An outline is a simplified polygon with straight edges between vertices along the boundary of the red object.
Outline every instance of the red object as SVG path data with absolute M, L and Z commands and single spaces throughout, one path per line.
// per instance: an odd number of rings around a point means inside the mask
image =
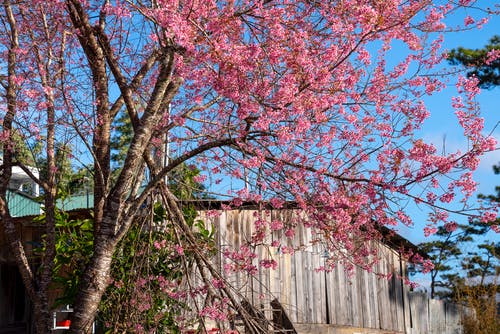
M 70 320 L 63 320 L 61 321 L 57 321 L 56 323 L 56 327 L 69 327 L 71 322 Z

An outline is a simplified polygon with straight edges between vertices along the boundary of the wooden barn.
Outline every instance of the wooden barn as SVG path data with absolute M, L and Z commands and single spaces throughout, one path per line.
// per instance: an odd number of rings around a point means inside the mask
M 253 276 L 240 272 L 227 275 L 226 279 L 253 308 L 260 315 L 281 326 L 281 333 L 325 333 L 330 334 L 365 333 L 403 333 L 407 334 L 442 333 L 461 333 L 459 309 L 454 305 L 428 299 L 426 295 L 411 292 L 404 280 L 407 275 L 407 264 L 399 252 L 401 246 L 416 248 L 406 240 L 396 235 L 386 237 L 383 242 L 375 244 L 381 259 L 374 271 L 392 275 L 392 279 L 384 279 L 355 267 L 352 277 L 348 275 L 340 263 L 331 272 L 317 271 L 330 256 L 320 244 L 311 245 L 311 230 L 299 227 L 289 245 L 295 247 L 295 255 L 286 254 L 278 247 L 255 247 L 258 256 L 254 260 L 256 264 L 262 259 L 275 260 L 279 264 L 275 270 L 259 268 L 257 274 Z M 5 241 L 0 232 L 0 333 L 29 333 L 30 305 L 23 290 L 22 283 L 17 270 L 10 257 Z M 236 248 L 248 244 L 254 229 L 255 217 L 261 213 L 255 205 L 245 205 L 238 209 L 222 210 L 222 201 L 196 202 L 199 216 L 214 230 L 219 249 Z M 39 227 L 31 222 L 33 217 L 24 217 L 17 220 L 25 244 L 30 245 L 40 238 Z M 267 219 L 286 221 L 297 218 L 297 209 L 267 210 Z M 219 256 L 213 262 L 223 273 L 224 258 Z M 281 238 L 278 231 L 269 238 Z M 218 215 L 210 214 L 217 210 Z
M 253 276 L 239 272 L 226 277 L 256 309 L 260 309 L 267 319 L 280 318 L 282 332 L 343 334 L 352 333 L 391 333 L 420 334 L 428 333 L 443 334 L 461 333 L 461 313 L 456 305 L 437 300 L 430 300 L 425 293 L 410 292 L 410 288 L 404 281 L 408 274 L 407 269 L 408 264 L 400 254 L 400 250 L 404 248 L 418 252 L 418 248 L 402 237 L 383 231 L 386 236 L 381 243 L 373 244 L 377 249 L 381 260 L 373 271 L 382 274 L 392 274 L 390 279 L 381 278 L 375 274 L 356 267 L 352 275 L 347 274 L 343 265 L 339 262 L 331 272 L 316 270 L 324 265 L 329 255 L 320 243 L 312 243 L 311 230 L 298 225 L 293 238 L 287 244 L 296 249 L 294 255 L 286 254 L 278 248 L 258 246 L 255 250 L 258 255 L 254 262 L 257 263 L 261 260 L 275 260 L 278 264 L 275 270 L 258 268 L 258 274 Z M 254 222 L 261 213 L 256 206 L 248 205 L 235 209 L 221 211 L 221 215 L 205 216 L 209 209 L 219 209 L 219 203 L 207 202 L 199 211 L 204 220 L 215 229 L 219 247 L 238 248 L 248 243 L 254 230 Z M 267 210 L 266 219 L 286 222 L 297 218 L 297 211 L 292 208 L 275 210 Z M 283 240 L 277 231 L 270 237 Z M 218 260 L 221 267 L 225 261 L 222 256 Z

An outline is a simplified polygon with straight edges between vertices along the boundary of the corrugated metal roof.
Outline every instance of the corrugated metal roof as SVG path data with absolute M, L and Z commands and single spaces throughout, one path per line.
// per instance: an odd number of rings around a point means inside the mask
M 43 202 L 20 191 L 12 190 L 7 190 L 7 200 L 11 216 L 13 217 L 36 216 L 42 213 L 42 208 Z M 82 209 L 93 208 L 94 202 L 93 194 L 89 193 L 89 194 L 71 196 L 62 201 L 58 199 L 57 205 L 61 210 L 68 211 Z
M 94 197 L 92 193 L 87 193 L 89 194 L 78 195 L 74 195 L 65 199 L 65 200 L 57 202 L 57 206 L 62 210 L 65 211 L 69 211 L 77 209 L 93 208 L 94 206 Z
M 13 191 L 7 190 L 7 200 L 9 208 L 10 213 L 12 217 L 33 216 L 41 214 L 41 203 L 35 199 L 21 192 L 17 191 Z

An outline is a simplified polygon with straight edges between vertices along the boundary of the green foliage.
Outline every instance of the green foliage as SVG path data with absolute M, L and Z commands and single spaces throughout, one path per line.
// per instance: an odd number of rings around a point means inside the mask
M 465 225 L 459 225 L 455 231 L 448 230 L 443 226 L 439 227 L 435 235 L 439 239 L 419 244 L 420 248 L 429 255 L 429 259 L 433 262 L 434 266 L 430 273 L 431 282 L 430 285 L 430 292 L 431 298 L 439 297 L 442 299 L 446 299 L 450 297 L 450 292 L 453 287 L 453 283 L 458 277 L 457 272 L 449 273 L 455 269 L 453 264 L 462 254 L 461 248 L 462 244 L 473 240 L 471 234 L 474 234 L 475 230 L 470 229 Z
M 485 236 L 490 230 L 492 224 L 485 224 L 479 221 L 472 221 L 467 225 L 460 225 L 455 232 L 449 232 L 444 228 L 440 228 L 436 235 L 439 239 L 420 245 L 428 253 L 435 266 L 431 273 L 431 296 L 449 300 L 466 306 L 474 312 L 463 314 L 464 334 L 496 334 L 500 325 L 500 316 L 497 309 L 497 296 L 500 292 L 500 288 L 498 284 L 500 277 L 500 242 L 485 241 Z M 500 201 L 500 187 L 496 186 L 496 194 L 490 195 L 479 195 L 480 199 L 486 202 L 489 206 L 493 206 Z M 500 163 L 493 168 L 496 175 L 500 172 Z M 462 249 L 472 249 L 468 252 L 462 252 Z M 494 224 L 499 224 L 498 218 Z
M 129 117 L 125 112 L 121 112 L 115 120 L 113 125 L 114 131 L 110 143 L 111 152 L 112 170 L 112 179 L 116 180 L 120 172 L 127 153 L 127 151 L 133 136 L 133 128 Z
M 188 320 L 179 320 L 181 315 L 190 310 L 180 297 L 183 292 L 183 279 L 189 269 L 193 264 L 195 247 L 189 247 L 182 233 L 168 222 L 167 211 L 158 201 L 151 206 L 151 217 L 143 217 L 133 225 L 116 249 L 111 268 L 111 283 L 101 301 L 98 319 L 104 326 L 106 333 L 147 331 L 180 333 L 179 325 Z M 55 306 L 72 304 L 76 296 L 83 271 L 92 255 L 93 249 L 93 220 L 69 219 L 69 214 L 57 210 L 56 227 L 56 253 L 53 283 L 63 291 Z M 58 146 L 56 152 L 56 164 L 60 166 L 57 175 L 58 189 L 58 198 L 66 198 L 85 189 L 93 189 L 89 183 L 92 169 L 87 167 L 74 171 L 70 165 L 71 147 Z M 177 198 L 186 200 L 203 197 L 204 186 L 195 180 L 201 172 L 195 167 L 183 163 L 168 175 L 168 187 Z M 215 245 L 213 231 L 205 227 L 204 221 L 196 220 L 197 212 L 193 204 L 185 204 L 182 208 L 185 220 L 193 230 L 200 246 L 207 255 L 215 251 Z M 116 121 L 114 135 L 112 139 L 112 160 L 116 166 L 120 166 L 133 133 L 129 117 L 123 113 Z M 120 172 L 116 167 L 113 172 L 115 176 Z
M 56 209 L 55 213 L 56 241 L 55 245 L 56 255 L 54 260 L 53 275 L 53 282 L 56 288 L 62 289 L 62 295 L 56 299 L 54 307 L 57 307 L 68 304 L 72 304 L 76 296 L 83 271 L 93 253 L 93 221 L 90 219 L 70 219 L 68 213 Z M 34 220 L 39 223 L 45 223 L 45 213 Z M 43 255 L 45 251 L 45 247 L 42 242 L 42 247 L 35 250 L 37 254 Z
M 478 250 L 474 252 L 469 252 L 467 258 L 466 256 L 462 262 L 462 267 L 466 272 L 468 277 L 479 279 L 479 285 L 487 284 L 487 277 L 494 277 L 500 275 L 500 242 L 491 242 L 487 241 L 477 246 Z
M 176 197 L 183 200 L 196 199 L 206 198 L 205 193 L 204 195 L 205 188 L 202 184 L 196 181 L 196 177 L 200 175 L 200 170 L 196 166 L 185 164 L 181 164 L 170 173 L 168 177 L 168 184 L 169 188 Z
M 479 85 L 484 88 L 491 88 L 500 85 L 500 59 L 495 60 L 487 64 L 488 54 L 491 50 L 500 50 L 500 36 L 494 36 L 484 48 L 480 49 L 468 49 L 460 47 L 451 51 L 448 56 L 449 62 L 454 65 L 462 65 L 470 69 L 467 73 L 468 77 L 475 76 L 479 79 Z
M 56 302 L 56 306 L 72 304 L 76 296 L 83 270 L 88 263 L 93 251 L 93 221 L 90 219 L 83 219 L 71 220 L 67 219 L 67 214 L 62 213 L 56 223 L 56 254 L 54 272 L 54 283 L 64 287 L 65 292 L 62 297 L 58 298 Z
M 113 282 L 108 288 L 100 306 L 99 318 L 106 327 L 106 333 L 127 332 L 132 332 L 138 324 L 147 331 L 152 330 L 163 332 L 180 333 L 175 317 L 180 315 L 186 306 L 169 295 L 176 292 L 170 289 L 170 285 L 182 279 L 183 274 L 181 257 L 168 248 L 155 248 L 155 244 L 160 245 L 163 239 L 170 243 L 173 237 L 171 233 L 165 232 L 157 233 L 149 232 L 140 227 L 134 226 L 120 244 L 115 255 L 111 272 Z M 162 285 L 168 283 L 169 288 Z
M 12 135 L 14 151 L 14 154 L 16 161 L 21 163 L 27 166 L 36 166 L 36 155 L 40 152 L 41 148 L 41 142 L 37 141 L 35 144 L 30 146 L 25 139 L 17 129 L 14 129 L 13 135 Z
M 484 240 L 484 236 L 489 232 L 493 223 L 487 224 L 480 221 L 471 221 L 466 225 L 458 224 L 457 230 L 449 231 L 443 226 L 439 227 L 434 240 L 420 244 L 419 247 L 428 254 L 435 267 L 430 273 L 431 283 L 430 287 L 431 297 L 452 300 L 461 294 L 458 287 L 463 286 L 468 282 L 474 285 L 483 286 L 489 284 L 493 278 L 500 276 L 500 243 Z M 496 186 L 496 195 L 479 195 L 479 198 L 489 206 L 495 206 L 500 200 L 500 187 Z M 497 175 L 500 170 L 500 163 L 492 168 Z M 472 249 L 463 253 L 462 249 Z M 494 224 L 498 224 L 498 219 Z
M 131 332 L 140 330 L 146 332 L 157 332 L 180 333 L 180 324 L 186 324 L 187 319 L 183 315 L 190 310 L 184 302 L 185 298 L 184 292 L 187 288 L 183 279 L 193 265 L 194 257 L 193 253 L 194 248 L 188 246 L 184 236 L 170 224 L 164 208 L 159 202 L 153 206 L 153 215 L 152 219 L 154 228 L 145 225 L 133 227 L 118 247 L 114 258 L 111 275 L 113 282 L 108 288 L 100 307 L 100 320 L 105 324 L 106 333 Z M 196 237 L 207 253 L 214 252 L 215 247 L 213 232 L 207 229 L 202 221 L 195 221 L 192 211 L 192 206 L 185 210 L 187 223 L 194 229 Z
M 200 244 L 195 247 L 186 247 L 184 236 L 169 223 L 166 211 L 160 203 L 155 203 L 152 209 L 152 220 L 145 219 L 143 224 L 135 224 L 120 243 L 114 255 L 111 270 L 112 283 L 108 288 L 100 304 L 99 320 L 104 324 L 107 333 L 134 332 L 139 325 L 146 331 L 180 333 L 179 323 L 186 323 L 187 319 L 179 320 L 181 315 L 189 311 L 182 294 L 184 290 L 183 281 L 187 269 L 193 266 L 193 250 L 203 244 L 205 254 L 212 254 L 216 251 L 213 231 L 205 227 L 203 221 L 194 219 L 196 212 L 192 206 L 184 207 L 186 221 L 193 230 Z M 61 295 L 57 298 L 53 307 L 72 304 L 77 294 L 82 273 L 93 253 L 93 219 L 70 219 L 68 213 L 56 209 L 56 254 L 53 272 L 53 283 L 55 288 L 61 290 Z M 35 220 L 43 224 L 46 215 L 42 215 Z M 45 249 L 42 247 L 37 249 L 37 254 L 43 256 Z M 152 226 L 144 222 L 153 222 Z

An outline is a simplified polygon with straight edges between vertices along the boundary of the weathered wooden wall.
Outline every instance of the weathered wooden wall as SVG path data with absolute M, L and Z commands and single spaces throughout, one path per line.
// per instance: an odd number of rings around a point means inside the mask
M 455 334 L 462 333 L 463 329 L 461 325 L 461 317 L 463 313 L 469 311 L 453 303 L 449 303 L 439 300 L 429 299 L 426 293 L 418 292 L 411 292 L 409 295 L 411 318 L 411 329 L 406 333 L 411 334 L 419 334 L 423 333 L 436 334 Z
M 320 244 L 310 245 L 313 238 L 310 230 L 297 223 L 302 219 L 292 210 L 277 210 L 264 213 L 254 210 L 225 210 L 221 215 L 204 219 L 215 228 L 217 241 L 222 249 L 227 247 L 235 249 L 248 244 L 254 231 L 254 223 L 259 216 L 269 221 L 277 219 L 291 225 L 296 225 L 294 239 L 281 238 L 280 231 L 269 234 L 266 244 L 277 238 L 283 241 L 282 245 L 293 246 L 298 250 L 294 255 L 283 254 L 279 248 L 258 246 L 255 250 L 257 257 L 253 262 L 258 268 L 258 273 L 254 276 L 241 272 L 233 273 L 227 276 L 228 281 L 246 298 L 255 306 L 260 307 L 269 314 L 268 302 L 276 297 L 284 307 L 289 317 L 294 323 L 313 324 L 327 324 L 363 328 L 370 328 L 402 333 L 459 333 L 459 315 L 448 305 L 448 313 L 440 301 L 429 301 L 427 297 L 409 293 L 409 287 L 402 282 L 406 274 L 406 265 L 397 251 L 382 243 L 373 245 L 378 249 L 380 260 L 373 271 L 383 274 L 392 274 L 392 279 L 384 279 L 357 267 L 350 278 L 340 263 L 330 272 L 316 270 L 324 265 L 328 255 Z M 261 259 L 273 259 L 279 264 L 276 270 L 262 268 L 257 265 Z M 226 260 L 221 256 L 216 260 L 221 268 Z M 445 318 L 449 320 L 446 326 Z

